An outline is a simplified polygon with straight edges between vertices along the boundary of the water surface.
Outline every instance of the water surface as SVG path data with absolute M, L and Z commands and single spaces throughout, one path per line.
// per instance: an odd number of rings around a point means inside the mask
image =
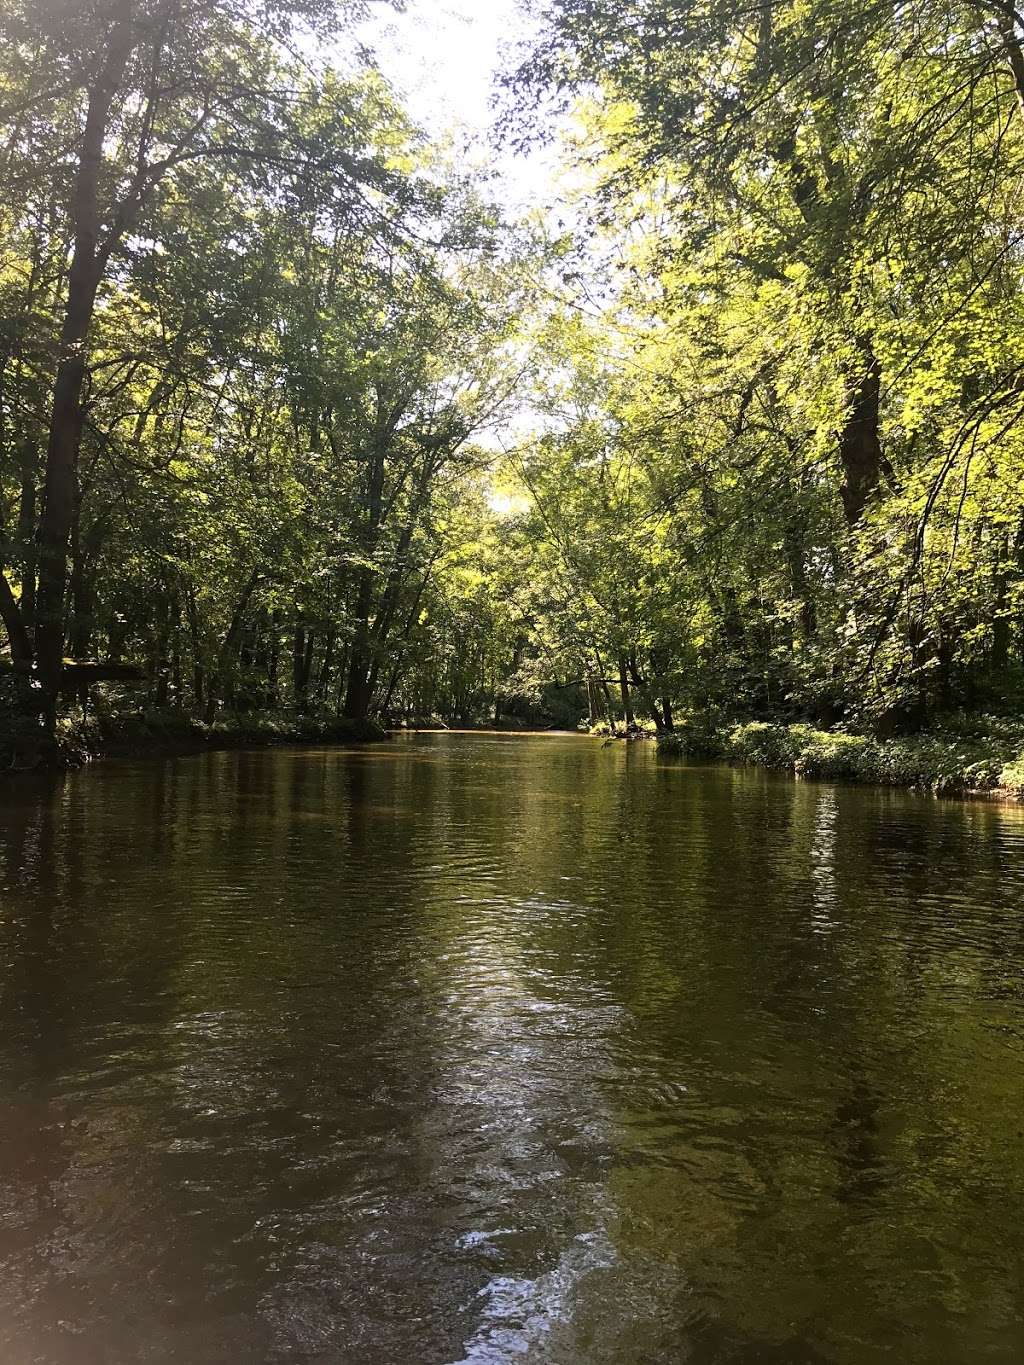
M 425 735 L 364 749 L 219 753 L 165 762 L 107 763 L 68 777 L 0 788 L 0 1360 L 5 1365 L 321 1362 L 325 1365 L 576 1365 L 1020 1364 L 1024 1353 L 1024 819 L 1019 811 L 659 761 L 651 749 L 575 738 Z

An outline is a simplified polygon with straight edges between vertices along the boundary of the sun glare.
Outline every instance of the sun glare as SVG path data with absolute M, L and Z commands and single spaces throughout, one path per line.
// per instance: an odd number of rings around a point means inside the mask
M 507 519 L 521 514 L 529 510 L 529 501 L 524 495 L 503 491 L 492 491 L 487 498 L 487 504 L 493 514 L 500 519 Z

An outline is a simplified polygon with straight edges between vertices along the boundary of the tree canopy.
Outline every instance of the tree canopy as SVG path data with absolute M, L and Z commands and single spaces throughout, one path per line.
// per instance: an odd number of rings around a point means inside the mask
M 280 709 L 390 719 L 675 725 L 681 710 L 718 708 L 879 728 L 917 726 L 951 707 L 1018 707 L 1023 665 L 1024 488 L 1021 194 L 1024 63 L 1021 22 L 1011 6 L 772 0 L 741 10 L 708 0 L 533 0 L 538 39 L 506 79 L 505 124 L 526 141 L 555 125 L 582 182 L 569 230 L 505 221 L 476 180 L 412 125 L 355 35 L 366 5 L 328 0 L 115 0 L 112 4 L 9 4 L 0 20 L 0 601 L 9 703 L 50 725 L 83 695 L 81 660 L 137 671 L 140 704 L 198 715 Z M 325 43 L 350 53 L 343 70 L 309 59 Z

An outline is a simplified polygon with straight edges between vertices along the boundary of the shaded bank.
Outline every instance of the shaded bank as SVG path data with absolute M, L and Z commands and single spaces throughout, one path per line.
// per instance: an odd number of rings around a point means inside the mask
M 331 745 L 385 740 L 388 733 L 371 720 L 356 720 L 338 716 L 320 717 L 273 712 L 223 716 L 210 723 L 176 711 L 146 711 L 136 713 L 104 715 L 59 721 L 53 737 L 18 717 L 4 717 L 0 723 L 0 766 L 8 773 L 76 768 L 96 759 L 115 757 L 163 757 L 211 750 L 289 744 L 318 744 Z
M 972 724 L 908 737 L 886 739 L 815 729 L 808 725 L 759 722 L 732 724 L 696 720 L 676 733 L 658 737 L 659 752 L 725 760 L 789 772 L 798 777 L 924 789 L 939 795 L 1024 801 L 1024 729 L 1008 722 L 995 723 L 986 731 Z

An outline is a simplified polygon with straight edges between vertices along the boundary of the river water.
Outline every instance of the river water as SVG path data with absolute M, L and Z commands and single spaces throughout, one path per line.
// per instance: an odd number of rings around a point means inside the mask
M 5 1365 L 316 1362 L 332 1365 L 658 1365 L 850 1365 L 1024 1361 L 1024 812 L 659 760 L 652 748 L 564 736 L 422 735 L 357 750 L 279 750 L 107 765 L 0 789 L 0 1360 Z

